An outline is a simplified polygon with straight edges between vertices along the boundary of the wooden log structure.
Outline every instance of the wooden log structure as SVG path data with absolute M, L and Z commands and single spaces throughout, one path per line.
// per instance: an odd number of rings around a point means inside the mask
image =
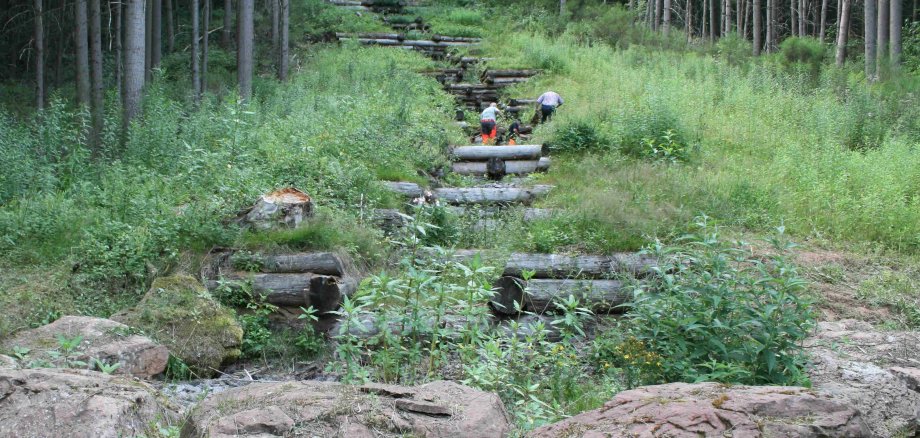
M 386 181 L 382 183 L 390 190 L 407 197 L 421 197 L 424 191 L 421 186 L 415 183 L 407 182 L 400 182 Z
M 459 160 L 470 161 L 484 161 L 493 158 L 497 158 L 505 160 L 538 160 L 543 156 L 544 150 L 544 145 L 535 145 L 493 146 L 459 146 L 452 149 L 452 156 Z
M 526 106 L 530 105 L 532 106 L 537 104 L 537 100 L 535 99 L 513 98 L 509 100 L 509 106 Z
M 469 37 L 464 37 L 448 36 L 435 34 L 431 36 L 431 41 L 442 42 L 456 42 L 477 43 L 481 42 L 481 38 Z
M 657 260 L 653 257 L 636 253 L 617 253 L 609 255 L 568 255 L 513 253 L 509 259 L 504 270 L 504 275 L 509 276 L 521 277 L 524 271 L 534 272 L 533 278 L 570 278 L 574 277 L 589 278 L 607 278 L 625 274 L 640 277 L 650 274 L 657 266 Z
M 588 309 L 597 314 L 619 312 L 617 307 L 629 301 L 631 294 L 621 281 L 615 280 L 538 279 L 524 280 L 516 277 L 504 276 L 494 282 L 494 288 L 490 303 L 496 312 L 506 315 L 516 315 L 518 310 L 542 314 L 561 313 L 556 304 L 572 296 L 579 300 L 580 306 Z
M 541 70 L 531 69 L 485 69 L 481 75 L 482 79 L 488 78 L 513 77 L 531 77 L 541 73 Z
M 343 296 L 350 296 L 357 288 L 357 282 L 349 277 L 342 277 L 309 273 L 254 273 L 234 271 L 221 276 L 222 278 L 241 282 L 251 281 L 253 293 L 260 295 L 270 304 L 282 307 L 306 307 L 313 306 L 319 313 L 326 313 L 338 309 Z
M 538 185 L 531 187 L 476 187 L 454 188 L 443 188 L 435 189 L 434 193 L 438 199 L 450 204 L 458 205 L 463 204 L 498 204 L 503 203 L 508 204 L 513 203 L 528 204 L 540 197 L 544 196 L 551 190 L 552 186 L 546 185 Z
M 346 274 L 346 269 L 345 264 L 339 256 L 333 253 L 327 252 L 312 252 L 308 253 L 297 253 L 273 255 L 265 255 L 260 257 L 260 261 L 262 266 L 260 270 L 266 273 L 301 273 L 308 272 L 316 274 L 331 275 L 340 276 Z
M 509 160 L 505 161 L 505 174 L 521 175 L 544 171 L 548 169 L 550 165 L 550 157 L 543 157 L 538 160 Z M 452 163 L 452 172 L 465 175 L 485 175 L 487 172 L 487 162 L 473 162 L 465 161 L 463 162 L 456 162 Z M 503 148 L 506 146 L 497 146 Z

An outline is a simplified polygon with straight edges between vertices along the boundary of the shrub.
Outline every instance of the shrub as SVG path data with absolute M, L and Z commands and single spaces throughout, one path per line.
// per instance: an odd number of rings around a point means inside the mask
M 551 144 L 551 149 L 555 151 L 576 153 L 603 150 L 609 147 L 609 141 L 601 134 L 597 128 L 598 122 L 591 120 L 566 120 L 563 124 L 555 129 L 553 138 Z
M 716 230 L 709 229 L 703 217 L 697 223 L 697 232 L 683 237 L 679 246 L 655 246 L 654 251 L 664 263 L 658 269 L 660 273 L 637 290 L 634 301 L 628 305 L 625 332 L 660 358 L 661 371 L 651 376 L 662 381 L 715 381 L 750 384 L 807 385 L 803 368 L 806 359 L 799 343 L 807 336 L 815 318 L 810 301 L 802 296 L 806 284 L 781 252 L 791 247 L 781 234 L 771 240 L 779 254 L 760 258 L 749 257 L 749 250 L 720 240 Z

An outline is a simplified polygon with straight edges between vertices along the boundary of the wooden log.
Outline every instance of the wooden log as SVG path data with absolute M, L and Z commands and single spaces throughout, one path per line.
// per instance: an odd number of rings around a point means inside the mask
M 337 310 L 341 302 L 343 296 L 349 296 L 357 290 L 357 281 L 350 277 L 329 276 L 310 273 L 251 273 L 235 271 L 222 276 L 223 278 L 241 282 L 251 281 L 253 293 L 262 296 L 270 304 L 283 307 L 306 307 L 313 306 L 320 314 Z
M 482 78 L 491 77 L 497 78 L 498 77 L 530 77 L 541 73 L 541 70 L 531 69 L 485 69 L 481 75 Z
M 372 219 L 375 224 L 386 231 L 393 231 L 406 226 L 410 221 L 410 217 L 396 209 L 375 209 L 372 214 Z
M 540 197 L 545 195 L 551 190 L 552 186 L 546 185 L 538 185 L 531 187 L 478 187 L 456 188 L 445 188 L 435 189 L 434 193 L 438 199 L 450 204 L 484 204 L 513 203 L 528 204 Z
M 435 34 L 430 38 L 434 41 L 442 42 L 458 42 L 477 43 L 481 42 L 481 38 L 469 37 L 464 37 L 448 36 Z
M 453 148 L 452 155 L 459 160 L 470 161 L 484 161 L 490 158 L 499 158 L 505 160 L 539 160 L 542 156 L 544 152 L 544 145 L 515 145 L 513 146 L 461 146 Z
M 261 257 L 262 267 L 261 271 L 268 273 L 309 273 L 342 276 L 346 271 L 345 265 L 339 256 L 333 253 L 327 252 L 312 252 L 310 253 L 297 253 L 289 254 L 269 255 Z
M 404 42 L 396 39 L 383 39 L 361 38 L 357 38 L 358 42 L 362 44 L 369 45 L 395 46 L 402 46 Z
M 548 170 L 550 163 L 550 157 L 543 157 L 538 160 L 509 160 L 505 161 L 505 174 L 521 175 Z M 453 162 L 451 170 L 455 173 L 466 175 L 485 175 L 487 172 L 487 162 Z
M 509 105 L 514 106 L 521 106 L 534 105 L 538 104 L 536 99 L 513 98 L 509 100 Z
M 579 300 L 580 306 L 588 309 L 595 313 L 610 313 L 618 311 L 617 307 L 627 302 L 630 298 L 630 292 L 619 280 L 536 279 L 525 281 L 516 277 L 504 276 L 494 283 L 494 293 L 491 299 L 492 306 L 498 312 L 504 314 L 516 314 L 518 308 L 530 312 L 541 314 L 561 313 L 556 304 L 572 296 Z
M 519 83 L 526 82 L 530 78 L 489 78 L 484 82 L 487 84 L 491 84 L 495 86 L 507 86 Z
M 650 274 L 657 265 L 657 261 L 654 257 L 632 253 L 617 253 L 610 255 L 569 255 L 514 253 L 509 259 L 504 271 L 504 275 L 509 276 L 521 277 L 524 271 L 530 271 L 534 272 L 533 278 L 571 278 L 575 277 L 590 278 L 607 278 L 625 274 L 641 277 Z
M 423 192 L 424 192 L 421 186 L 415 183 L 407 182 L 402 182 L 386 181 L 382 183 L 390 190 L 407 197 L 417 197 L 422 196 Z

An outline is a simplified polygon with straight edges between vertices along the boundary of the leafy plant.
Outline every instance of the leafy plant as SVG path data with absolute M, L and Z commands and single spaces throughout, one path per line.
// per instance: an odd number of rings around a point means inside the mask
M 112 364 L 94 358 L 93 363 L 94 367 L 105 374 L 111 374 L 115 372 L 122 364 L 117 362 Z

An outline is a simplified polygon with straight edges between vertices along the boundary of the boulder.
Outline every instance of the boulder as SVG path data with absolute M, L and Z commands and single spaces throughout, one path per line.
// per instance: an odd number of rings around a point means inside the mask
M 920 432 L 920 393 L 918 389 L 920 358 L 920 333 L 915 332 L 879 331 L 866 322 L 851 320 L 833 322 L 820 322 L 814 336 L 808 339 L 805 344 L 813 365 L 808 372 L 814 389 L 843 400 L 859 410 L 872 435 L 878 437 L 913 436 Z
M 159 374 L 165 370 L 169 355 L 168 349 L 147 337 L 134 332 L 127 326 L 118 322 L 101 318 L 78 316 L 65 316 L 50 324 L 38 328 L 20 332 L 0 344 L 0 349 L 11 350 L 15 347 L 28 348 L 27 360 L 39 360 L 47 363 L 56 364 L 62 360 L 73 360 L 87 363 L 88 367 L 93 368 L 95 359 L 110 364 L 118 363 L 119 367 L 114 370 L 114 374 L 126 374 L 146 379 Z M 78 337 L 82 340 L 69 356 L 62 353 L 59 338 L 74 339 Z
M 313 217 L 313 202 L 309 195 L 299 190 L 292 188 L 285 188 L 263 195 L 257 202 L 238 217 L 238 223 L 244 226 L 250 226 L 255 229 L 264 230 L 276 228 L 297 228 L 305 218 Z
M 840 400 L 801 387 L 770 387 L 730 386 L 714 383 L 673 383 L 664 385 L 648 386 L 622 392 L 599 409 L 586 412 L 554 424 L 539 428 L 526 435 L 531 438 L 656 436 L 679 437 L 722 436 L 751 437 L 867 437 L 869 432 L 858 411 Z
M 0 436 L 33 437 L 73 437 L 98 438 L 136 436 L 158 436 L 156 428 L 174 425 L 178 414 L 168 405 L 164 405 L 155 390 L 145 383 L 125 377 L 108 375 L 96 371 L 65 369 L 40 369 L 16 370 L 0 369 Z
M 170 352 L 188 365 L 191 371 L 201 377 L 213 375 L 225 363 L 239 358 L 243 332 L 232 311 L 219 304 L 196 279 L 186 275 L 157 278 L 139 304 L 133 308 L 125 310 L 113 316 L 115 320 L 140 329 L 168 347 Z
M 334 382 L 299 381 L 282 383 L 255 383 L 209 396 L 193 410 L 182 432 L 182 437 L 281 436 L 362 437 L 405 436 L 464 438 L 506 437 L 512 431 L 508 416 L 498 396 L 448 381 L 438 381 L 415 387 L 376 384 L 352 386 Z

